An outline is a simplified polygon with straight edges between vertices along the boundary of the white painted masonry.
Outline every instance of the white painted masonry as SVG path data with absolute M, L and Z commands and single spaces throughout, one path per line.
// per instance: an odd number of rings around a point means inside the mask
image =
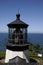
M 25 55 L 23 51 L 13 51 L 6 49 L 6 54 L 5 59 L 5 63 L 8 63 L 10 59 L 11 59 L 17 56 L 21 57 L 21 58 L 26 60 L 27 64 L 29 62 Z

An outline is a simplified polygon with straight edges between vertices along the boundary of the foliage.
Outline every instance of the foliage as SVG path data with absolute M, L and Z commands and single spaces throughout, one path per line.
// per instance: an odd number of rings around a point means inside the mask
M 6 52 L 2 51 L 0 53 L 0 58 L 4 58 L 5 57 L 5 53 Z
M 37 55 L 38 53 L 37 52 L 29 51 L 30 58 L 32 58 L 36 59 L 40 61 L 40 65 L 43 65 L 43 57 L 39 58 Z
M 40 45 L 38 44 L 37 43 L 34 47 L 35 52 L 40 53 L 42 49 Z
M 34 45 L 31 43 L 30 42 L 29 49 L 31 51 L 33 51 Z
M 40 43 L 34 44 L 30 43 L 29 47 L 29 51 L 31 51 L 39 53 L 41 52 L 42 48 L 39 44 Z

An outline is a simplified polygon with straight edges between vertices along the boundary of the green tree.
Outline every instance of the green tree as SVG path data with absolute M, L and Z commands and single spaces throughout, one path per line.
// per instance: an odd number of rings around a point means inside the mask
M 39 44 L 35 44 L 37 45 L 34 45 L 34 51 L 38 53 L 40 53 L 40 52 L 42 49 L 40 45 Z
M 29 51 L 33 51 L 34 49 L 34 44 L 30 43 L 29 47 Z

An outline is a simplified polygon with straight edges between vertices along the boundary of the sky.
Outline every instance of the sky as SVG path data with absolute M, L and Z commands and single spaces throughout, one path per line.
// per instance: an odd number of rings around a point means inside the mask
M 18 10 L 21 16 L 20 19 L 29 25 L 28 30 L 29 33 L 43 33 L 43 0 L 0 0 L 0 32 L 8 32 L 8 29 L 7 24 L 15 20 L 16 19 L 16 15 L 18 12 Z

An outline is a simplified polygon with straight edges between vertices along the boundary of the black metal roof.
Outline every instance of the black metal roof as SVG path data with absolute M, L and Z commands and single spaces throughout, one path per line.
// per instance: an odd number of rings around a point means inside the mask
M 17 56 L 9 60 L 9 63 L 16 62 L 14 63 L 19 63 L 26 62 L 26 60 L 21 58 L 22 57 Z
M 17 17 L 16 20 L 6 25 L 9 25 L 7 26 L 12 28 L 17 27 L 27 27 L 29 25 L 20 20 L 20 14 L 17 14 L 16 17 Z

